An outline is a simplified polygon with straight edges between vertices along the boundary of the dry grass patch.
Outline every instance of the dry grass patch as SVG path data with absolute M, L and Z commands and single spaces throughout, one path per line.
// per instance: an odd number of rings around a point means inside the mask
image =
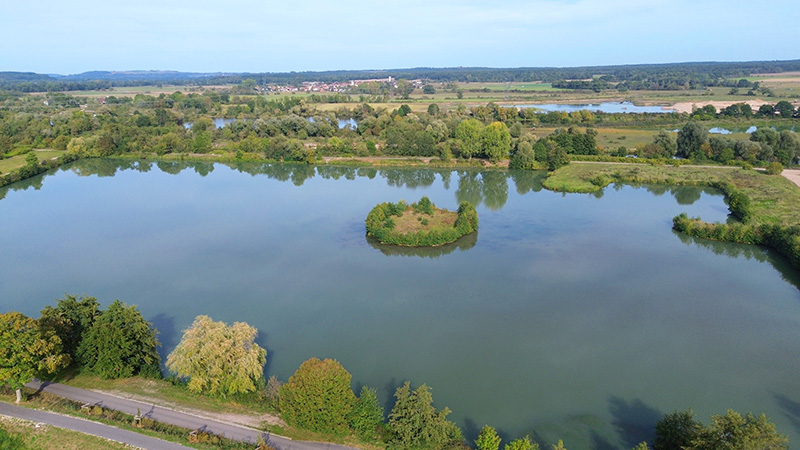
M 436 208 L 432 215 L 416 212 L 410 207 L 403 212 L 403 215 L 395 219 L 395 231 L 402 233 L 408 233 L 420 231 L 427 231 L 440 228 L 453 228 L 458 215 L 456 212 Z

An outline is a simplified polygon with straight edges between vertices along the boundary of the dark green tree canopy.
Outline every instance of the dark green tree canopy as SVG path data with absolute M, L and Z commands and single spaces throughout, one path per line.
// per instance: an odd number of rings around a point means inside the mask
M 156 349 L 160 345 L 156 337 L 157 332 L 150 322 L 146 321 L 135 306 L 128 306 L 116 299 L 106 310 L 102 312 L 85 334 L 77 350 L 78 359 L 84 370 L 104 378 L 123 378 L 138 375 L 154 377 L 160 376 L 160 358 Z

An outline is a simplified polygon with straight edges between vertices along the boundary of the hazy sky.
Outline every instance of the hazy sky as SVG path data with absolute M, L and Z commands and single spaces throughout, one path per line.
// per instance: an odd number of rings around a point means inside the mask
M 276 72 L 318 70 L 472 66 L 511 67 L 571 66 L 702 61 L 783 60 L 800 58 L 800 5 L 797 0 L 511 0 L 406 0 L 402 1 L 364 0 L 343 1 L 205 0 L 1 0 L 0 27 L 0 71 L 26 71 L 69 74 L 93 70 L 171 70 L 205 72 Z

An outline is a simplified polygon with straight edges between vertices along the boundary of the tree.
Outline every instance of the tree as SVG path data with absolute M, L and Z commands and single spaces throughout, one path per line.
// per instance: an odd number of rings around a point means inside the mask
M 565 448 L 562 440 L 560 438 L 557 443 L 553 445 L 553 450 L 566 450 L 566 448 Z
M 475 442 L 477 450 L 498 450 L 501 442 L 501 439 L 494 428 L 487 425 L 485 425 L 481 430 Z
M 536 161 L 533 146 L 529 143 L 531 142 L 523 141 L 518 144 L 517 149 L 513 156 L 511 158 L 509 164 L 509 169 L 526 170 L 534 169 Z
M 663 418 L 656 423 L 655 428 L 656 437 L 654 443 L 654 450 L 681 450 L 691 442 L 697 435 L 702 426 L 702 424 L 694 419 L 693 411 L 691 409 L 684 411 L 676 411 L 670 414 L 666 414 Z
M 34 167 L 38 166 L 39 162 L 39 161 L 36 155 L 33 151 L 31 151 L 26 154 L 25 161 L 27 166 L 30 167 Z
M 159 344 L 156 337 L 158 332 L 142 317 L 136 306 L 128 306 L 116 299 L 94 322 L 83 338 L 77 350 L 78 361 L 86 371 L 107 379 L 130 377 L 136 375 L 156 377 L 160 376 L 160 358 L 156 349 Z
M 426 84 L 423 88 L 423 92 L 424 94 L 431 95 L 436 93 L 436 90 L 434 86 L 429 84 Z
M 483 126 L 477 119 L 467 119 L 457 124 L 455 131 L 455 138 L 460 141 L 460 155 L 471 159 L 474 156 L 478 155 L 481 149 L 481 137 Z
M 439 104 L 433 103 L 429 105 L 427 109 L 427 113 L 432 116 L 435 116 L 439 114 L 440 110 Z
M 410 383 L 406 382 L 395 391 L 396 402 L 389 417 L 389 426 L 393 436 L 390 442 L 391 447 L 403 450 L 416 449 L 429 449 L 440 450 L 463 445 L 463 437 L 459 428 L 452 422 L 445 419 L 450 412 L 448 408 L 438 411 L 432 406 L 433 400 L 429 387 L 423 384 L 411 392 Z
M 79 299 L 73 295 L 67 295 L 62 299 L 58 299 L 56 307 L 47 306 L 41 311 L 40 324 L 53 330 L 60 338 L 65 352 L 76 360 L 76 352 L 83 337 L 100 313 L 100 305 L 96 297 L 83 297 Z
M 309 430 L 343 436 L 349 432 L 349 423 L 348 418 L 357 400 L 350 386 L 351 376 L 338 361 L 331 359 L 320 360 L 315 357 L 304 362 L 280 389 L 280 407 L 283 417 L 289 424 Z
M 21 388 L 35 377 L 54 373 L 69 364 L 69 356 L 64 354 L 60 338 L 52 331 L 42 329 L 36 321 L 18 312 L 11 312 L 0 315 L 0 382 L 7 385 L 16 390 L 16 404 L 21 401 Z
M 235 322 L 231 327 L 222 322 L 215 322 L 209 316 L 201 315 L 196 318 L 191 326 L 185 330 L 182 339 L 167 359 L 167 368 L 182 377 L 189 377 L 188 388 L 194 392 L 227 395 L 250 392 L 256 390 L 256 383 L 263 378 L 263 369 L 266 362 L 266 351 L 254 342 L 257 335 L 257 329 L 243 322 Z
M 660 147 L 661 151 L 660 155 L 666 158 L 670 158 L 676 155 L 677 149 L 677 143 L 676 139 L 672 134 L 662 130 L 654 138 L 653 143 Z
M 483 155 L 489 159 L 495 162 L 508 157 L 511 146 L 511 136 L 508 128 L 503 122 L 493 122 L 481 130 L 481 145 Z
M 516 439 L 510 442 L 505 445 L 504 450 L 539 450 L 539 446 L 538 443 L 532 443 L 529 436 L 524 436 L 526 437 Z
M 742 450 L 781 450 L 788 449 L 788 438 L 784 435 L 780 435 L 776 432 L 775 425 L 769 421 L 763 413 L 758 418 L 749 412 L 744 418 L 739 413 L 729 409 L 725 415 L 712 415 L 712 423 L 707 427 L 702 428 L 697 435 L 685 449 L 690 450 L 727 450 L 731 449 Z
M 678 132 L 677 141 L 677 156 L 684 158 L 696 158 L 702 154 L 701 146 L 708 142 L 708 131 L 697 122 L 690 121 Z
M 376 389 L 363 386 L 358 399 L 355 404 L 351 413 L 350 423 L 357 436 L 366 441 L 374 440 L 377 436 L 377 431 L 378 427 L 383 421 L 383 417 L 384 411 L 378 400 Z
M 548 151 L 547 158 L 548 170 L 553 171 L 569 163 L 569 158 L 566 151 L 557 144 Z
M 790 102 L 783 100 L 777 103 L 774 107 L 775 112 L 783 118 L 791 118 L 794 112 L 794 108 Z

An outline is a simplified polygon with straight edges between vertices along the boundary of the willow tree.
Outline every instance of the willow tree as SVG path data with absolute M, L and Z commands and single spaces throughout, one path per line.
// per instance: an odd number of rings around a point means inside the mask
M 196 318 L 191 326 L 185 330 L 182 339 L 173 352 L 168 355 L 166 367 L 180 376 L 189 378 L 188 387 L 191 391 L 223 395 L 252 392 L 256 389 L 257 382 L 263 378 L 263 368 L 266 362 L 266 351 L 254 342 L 257 335 L 257 329 L 243 322 L 235 322 L 231 327 L 223 322 L 213 321 L 209 316 L 201 315 Z
M 37 321 L 18 312 L 11 312 L 0 315 L 0 382 L 7 385 L 16 390 L 16 404 L 21 401 L 21 388 L 36 376 L 53 373 L 67 366 L 70 360 L 63 352 L 61 340 L 53 331 L 40 327 Z

